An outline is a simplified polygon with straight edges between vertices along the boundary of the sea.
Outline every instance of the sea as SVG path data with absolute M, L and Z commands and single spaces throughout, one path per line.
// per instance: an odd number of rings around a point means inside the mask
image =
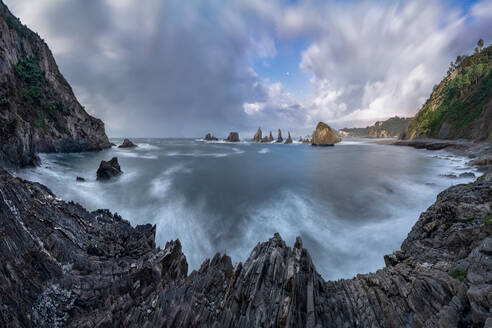
M 46 184 L 60 199 L 76 201 L 90 210 L 104 208 L 120 214 L 133 225 L 150 223 L 156 225 L 156 244 L 163 248 L 166 241 L 180 239 L 191 271 L 199 268 L 202 262 L 216 253 L 227 253 L 236 262 L 245 261 L 257 243 L 267 241 L 276 231 L 292 247 L 298 235 L 302 238 L 303 246 L 308 250 L 319 273 L 327 280 L 350 278 L 359 273 L 373 272 L 384 267 L 383 256 L 397 250 L 422 212 L 434 202 L 439 192 L 452 185 L 474 181 L 473 177 L 458 177 L 462 173 L 471 172 L 478 176 L 474 169 L 466 166 L 467 159 L 442 151 L 419 150 L 408 147 L 374 144 L 374 139 L 346 139 L 333 147 L 316 147 L 306 144 L 259 144 L 247 141 L 232 143 L 220 141 L 210 142 L 199 139 L 162 139 L 134 138 L 137 148 L 124 149 L 115 147 L 99 152 L 41 154 L 42 166 L 16 171 L 16 176 Z M 96 181 L 96 172 L 101 160 L 110 160 L 113 156 L 118 158 L 123 174 L 108 182 Z M 86 182 L 76 182 L 77 175 L 85 178 Z M 123 140 L 115 137 L 112 142 L 119 145 Z

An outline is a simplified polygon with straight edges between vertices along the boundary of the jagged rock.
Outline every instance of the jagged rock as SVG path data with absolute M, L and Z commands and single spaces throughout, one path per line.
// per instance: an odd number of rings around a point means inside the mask
M 118 146 L 114 143 L 110 143 L 111 148 L 112 147 L 115 147 Z
M 113 157 L 110 161 L 106 161 L 102 160 L 99 167 L 97 171 L 97 180 L 108 180 L 112 178 L 121 174 L 122 173 L 117 157 Z
M 458 176 L 461 178 L 474 178 L 475 176 L 476 175 L 472 172 L 466 172 L 462 173 Z
M 258 128 L 257 132 L 254 134 L 253 141 L 256 142 L 262 142 L 262 133 L 261 128 Z
M 313 133 L 312 138 L 312 145 L 317 146 L 332 146 L 336 143 L 340 142 L 341 140 L 336 134 L 334 130 L 329 126 L 323 122 L 319 122 L 316 127 L 316 129 Z
M 268 139 L 270 142 L 273 142 L 274 140 L 272 132 L 270 131 Z
M 219 139 L 213 136 L 209 133 L 207 133 L 204 139 L 207 141 L 216 141 Z
M 77 183 L 78 182 L 85 182 L 86 181 L 85 178 L 78 176 L 76 178 Z
M 309 254 L 298 237 L 293 248 L 287 246 L 278 233 L 267 242 L 258 244 L 245 262 L 233 266 L 229 256 L 217 254 L 210 260 L 205 260 L 199 269 L 187 274 L 187 263 L 179 241 L 168 242 L 163 250 L 155 247 L 155 226 L 148 225 L 133 227 L 118 215 L 105 210 L 88 212 L 77 203 L 60 201 L 44 186 L 17 178 L 0 169 L 0 312 L 0 326 L 47 327 L 137 326 L 146 327 L 385 327 L 482 327 L 491 316 L 492 228 L 490 224 L 492 197 L 492 172 L 487 173 L 472 184 L 453 186 L 440 194 L 435 204 L 422 214 L 403 244 L 401 250 L 385 257 L 386 267 L 374 273 L 359 275 L 353 278 L 325 282 L 316 271 Z M 455 268 L 459 268 L 466 274 L 456 274 Z
M 0 163 L 17 166 L 35 165 L 39 164 L 38 152 L 76 152 L 100 150 L 111 147 L 105 132 L 103 122 L 89 115 L 77 100 L 70 86 L 60 72 L 48 46 L 38 35 L 22 24 L 17 18 L 12 15 L 4 3 L 0 0 L 0 97 L 1 101 L 0 130 Z
M 238 142 L 240 141 L 238 132 L 230 132 L 230 133 L 226 140 L 228 142 Z
M 276 142 L 278 143 L 282 143 L 283 141 L 282 134 L 280 129 L 278 129 L 278 136 Z
M 117 147 L 120 148 L 133 148 L 137 147 L 137 145 L 133 143 L 133 142 L 126 138 L 125 138 L 123 142 L 120 146 Z
M 290 130 L 288 133 L 288 136 L 285 142 L 285 144 L 291 144 L 293 141 L 290 134 Z

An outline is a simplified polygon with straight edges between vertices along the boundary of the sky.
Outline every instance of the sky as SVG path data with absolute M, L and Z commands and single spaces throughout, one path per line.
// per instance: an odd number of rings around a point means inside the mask
M 492 42 L 492 0 L 465 1 L 439 0 L 392 1 L 258 0 L 83 0 L 4 0 L 14 14 L 48 43 L 62 73 L 72 86 L 77 97 L 89 113 L 103 120 L 109 137 L 200 137 L 209 132 L 218 137 L 226 137 L 229 131 L 239 131 L 241 136 L 250 138 L 259 126 L 265 131 L 281 129 L 297 136 L 311 133 L 318 121 L 323 121 L 336 128 L 365 126 L 396 115 L 406 117 L 413 116 L 429 96 L 433 86 L 444 77 L 451 61 L 458 55 L 472 53 L 478 39 L 483 38 L 487 46 Z

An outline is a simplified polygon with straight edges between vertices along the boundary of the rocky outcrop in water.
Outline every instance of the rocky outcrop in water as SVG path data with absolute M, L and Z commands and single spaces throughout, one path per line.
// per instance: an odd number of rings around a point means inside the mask
M 37 152 L 74 152 L 98 150 L 111 147 L 105 132 L 103 122 L 89 115 L 77 100 L 70 86 L 59 71 L 56 63 L 46 43 L 35 33 L 30 30 L 11 14 L 6 6 L 0 0 L 0 159 L 1 163 L 19 166 L 38 164 Z
M 285 142 L 285 144 L 291 144 L 293 141 L 291 137 L 290 132 L 288 132 L 288 136 Z
M 226 327 L 479 327 L 491 322 L 492 256 L 492 171 L 471 184 L 454 186 L 439 195 L 435 204 L 422 214 L 399 251 L 385 257 L 386 267 L 371 274 L 358 275 L 354 278 L 326 282 L 318 274 L 309 254 L 299 238 L 291 249 L 278 234 L 266 242 L 257 244 L 246 262 L 234 265 L 227 255 L 218 254 L 188 275 L 187 263 L 179 241 L 168 242 L 163 250 L 155 247 L 155 226 L 147 225 L 133 227 L 119 216 L 106 210 L 89 212 L 76 203 L 60 201 L 44 186 L 14 178 L 0 169 L 0 319 L 1 327 L 130 327 L 188 327 L 193 326 Z
M 312 138 L 312 145 L 319 146 L 331 146 L 341 141 L 341 140 L 338 136 L 337 138 L 336 132 L 331 127 L 326 124 L 322 122 L 319 122 L 316 127 L 316 129 L 313 133 Z
M 240 141 L 238 132 L 230 132 L 229 136 L 227 137 L 225 141 L 230 142 L 238 142 Z
M 254 134 L 253 139 L 254 142 L 262 142 L 262 132 L 261 128 L 258 128 L 257 132 Z
M 99 167 L 97 171 L 97 180 L 108 180 L 121 174 L 123 174 L 122 173 L 117 157 L 113 157 L 110 161 L 106 161 L 102 160 Z
M 137 147 L 137 145 L 133 143 L 133 142 L 126 138 L 125 138 L 122 144 L 117 147 L 120 148 L 133 148 Z
M 282 134 L 280 129 L 278 129 L 278 136 L 276 142 L 278 143 L 282 143 L 283 141 Z
M 207 133 L 204 139 L 204 140 L 209 141 L 216 141 L 219 139 L 213 136 L 209 133 Z

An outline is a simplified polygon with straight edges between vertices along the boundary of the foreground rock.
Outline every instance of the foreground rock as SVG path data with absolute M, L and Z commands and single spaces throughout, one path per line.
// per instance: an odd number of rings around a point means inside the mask
M 70 152 L 93 151 L 109 148 L 110 144 L 106 135 L 103 122 L 89 115 L 77 100 L 70 86 L 60 72 L 50 50 L 45 42 L 35 33 L 22 24 L 17 18 L 13 16 L 5 5 L 0 0 L 0 145 L 0 163 L 15 166 L 37 165 L 39 160 L 36 154 L 40 152 Z
M 122 173 L 117 157 L 113 157 L 110 161 L 106 161 L 102 160 L 99 167 L 97 171 L 97 180 L 108 180 L 121 174 L 123 174 Z
M 133 143 L 133 142 L 126 138 L 125 138 L 123 142 L 120 146 L 117 147 L 120 148 L 133 148 L 137 147 L 137 145 Z
M 257 132 L 254 134 L 253 139 L 254 142 L 261 142 L 262 140 L 262 132 L 261 128 L 258 128 Z
M 312 145 L 317 146 L 332 146 L 336 143 L 340 142 L 341 140 L 336 134 L 335 130 L 334 130 L 329 126 L 323 122 L 319 122 L 312 136 Z
M 204 140 L 209 141 L 216 141 L 219 139 L 213 136 L 209 133 L 207 133 L 204 139 Z
M 226 139 L 227 142 L 238 142 L 240 141 L 238 132 L 230 132 L 229 136 Z
M 227 255 L 216 254 L 212 259 L 204 261 L 200 269 L 187 274 L 187 263 L 179 241 L 168 242 L 163 250 L 155 247 L 155 226 L 148 225 L 133 227 L 119 216 L 106 210 L 89 212 L 76 203 L 60 201 L 44 186 L 14 178 L 0 169 L 0 305 L 0 326 L 13 327 L 247 327 L 480 327 L 491 317 L 492 263 L 492 239 L 491 235 L 492 173 L 488 173 L 472 184 L 454 186 L 440 194 L 435 204 L 423 213 L 404 242 L 401 250 L 385 257 L 386 267 L 375 273 L 360 275 L 352 279 L 325 282 L 316 271 L 309 254 L 298 237 L 293 248 L 287 246 L 278 234 L 266 242 L 257 244 L 247 260 L 234 266 Z
M 285 144 L 291 144 L 293 141 L 291 137 L 290 132 L 288 132 L 288 136 L 285 142 Z

